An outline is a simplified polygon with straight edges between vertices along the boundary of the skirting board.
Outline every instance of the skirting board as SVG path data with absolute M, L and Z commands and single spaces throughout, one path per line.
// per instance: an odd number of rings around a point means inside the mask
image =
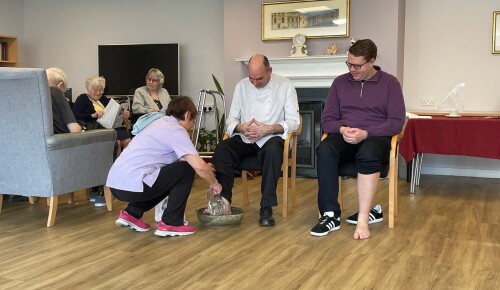
M 425 166 L 425 160 L 424 160 L 422 168 L 421 174 L 435 175 L 456 176 L 474 177 L 491 178 L 500 178 L 500 170 L 491 169 L 471 168 L 458 168 L 430 166 Z M 402 158 L 400 158 L 398 171 L 400 178 L 406 178 L 407 168 L 406 164 Z

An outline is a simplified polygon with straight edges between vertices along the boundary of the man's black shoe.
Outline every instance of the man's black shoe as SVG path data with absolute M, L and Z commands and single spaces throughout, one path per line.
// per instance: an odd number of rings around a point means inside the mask
M 261 207 L 260 212 L 259 226 L 274 226 L 275 224 L 274 216 L 273 215 L 272 208 L 270 207 Z

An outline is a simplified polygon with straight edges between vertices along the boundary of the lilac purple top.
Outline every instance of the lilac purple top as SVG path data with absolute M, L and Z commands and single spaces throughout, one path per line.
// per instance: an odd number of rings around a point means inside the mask
M 339 133 L 340 127 L 345 126 L 362 129 L 367 131 L 369 136 L 390 136 L 400 133 L 405 121 L 405 108 L 403 95 L 399 81 L 393 76 L 381 70 L 379 66 L 373 66 L 377 71 L 373 77 L 364 81 L 360 81 L 353 79 L 350 73 L 343 74 L 335 78 L 329 91 L 322 116 L 321 122 L 325 133 Z
M 165 116 L 153 122 L 145 128 L 134 137 L 128 146 L 121 154 L 114 163 L 109 172 L 106 184 L 106 186 L 117 189 L 135 192 L 143 192 L 143 182 L 149 186 L 153 185 L 157 178 L 160 170 L 164 166 L 176 162 L 184 156 L 190 154 L 198 154 L 185 128 L 180 125 L 175 117 Z

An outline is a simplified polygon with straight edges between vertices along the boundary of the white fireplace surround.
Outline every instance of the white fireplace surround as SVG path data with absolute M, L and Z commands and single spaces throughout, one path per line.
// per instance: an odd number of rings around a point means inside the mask
M 269 61 L 274 73 L 287 77 L 293 82 L 296 88 L 321 88 L 330 87 L 335 77 L 348 72 L 345 62 L 347 59 L 347 55 L 338 55 L 328 56 L 323 56 L 288 57 L 268 57 Z M 238 58 L 234 60 L 248 65 L 249 58 Z

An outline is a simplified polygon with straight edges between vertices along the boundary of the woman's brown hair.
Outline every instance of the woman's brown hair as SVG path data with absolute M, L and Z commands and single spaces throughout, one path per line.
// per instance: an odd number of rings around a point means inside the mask
M 191 120 L 195 120 L 197 114 L 197 110 L 193 102 L 189 97 L 184 96 L 182 97 L 176 98 L 171 101 L 168 105 L 167 109 L 166 110 L 166 115 L 168 116 L 172 116 L 179 120 L 184 120 L 184 115 L 186 112 L 190 112 Z

